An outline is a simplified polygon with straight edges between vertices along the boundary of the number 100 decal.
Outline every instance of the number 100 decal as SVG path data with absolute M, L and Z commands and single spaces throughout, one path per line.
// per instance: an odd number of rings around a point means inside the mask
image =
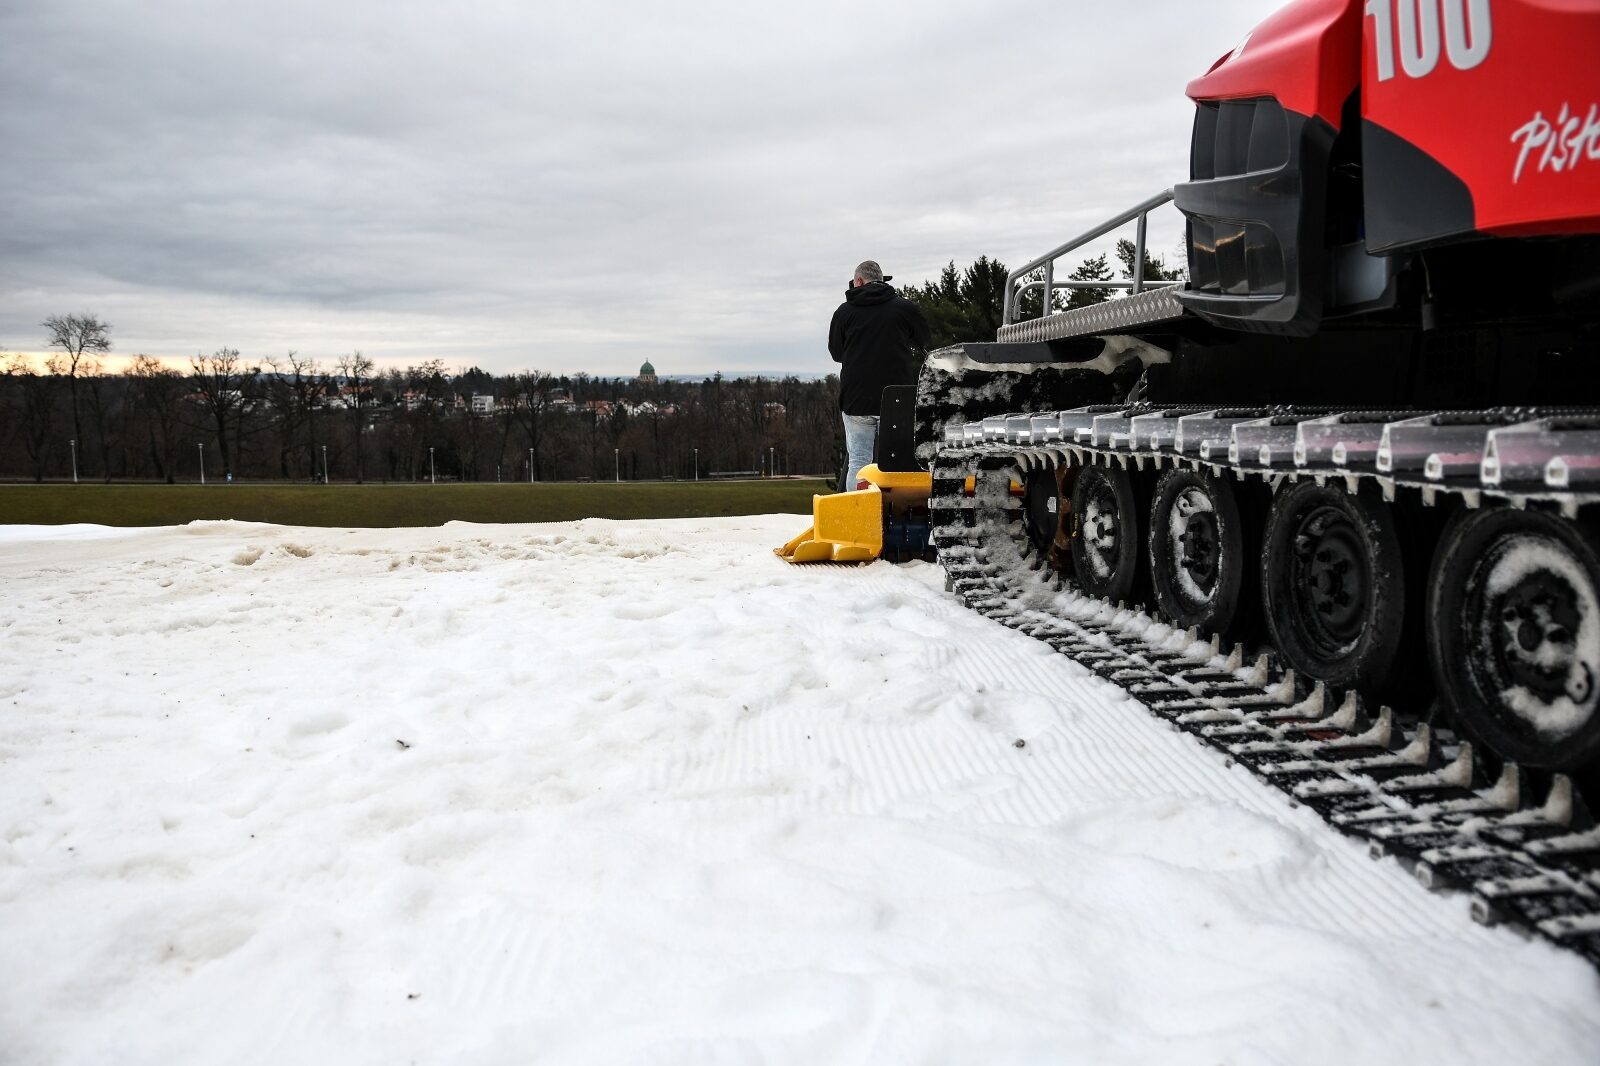
M 1366 0 L 1365 15 L 1373 20 L 1378 78 L 1380 82 L 1396 77 L 1396 52 L 1401 70 L 1408 78 L 1419 79 L 1431 74 L 1438 65 L 1442 49 L 1454 69 L 1466 72 L 1485 61 L 1492 43 L 1491 0 Z

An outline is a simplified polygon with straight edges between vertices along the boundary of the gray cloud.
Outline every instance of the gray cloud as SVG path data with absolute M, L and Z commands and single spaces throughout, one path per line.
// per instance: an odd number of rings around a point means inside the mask
M 622 0 L 559 4 L 80 2 L 11 0 L 0 18 L 0 346 L 37 348 L 45 314 L 88 308 L 113 321 L 118 350 L 181 356 L 227 344 L 260 358 L 292 347 L 327 359 L 356 347 L 391 363 L 440 356 L 452 365 L 629 373 L 647 356 L 665 371 L 825 369 L 822 334 L 851 264 L 870 255 L 907 282 L 986 253 L 1016 264 L 1184 174 L 1189 114 L 1182 87 L 1277 5 L 1273 0 L 1225 0 L 1201 11 L 1183 0 L 1154 0 L 1132 14 L 1084 4 L 816 3 L 781 8 L 708 1 L 686 7 Z

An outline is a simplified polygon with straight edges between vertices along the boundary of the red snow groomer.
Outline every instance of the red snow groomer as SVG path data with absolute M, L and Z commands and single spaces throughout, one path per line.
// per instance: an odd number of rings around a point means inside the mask
M 1005 321 L 995 340 L 934 352 L 919 381 L 917 458 L 932 471 L 932 531 L 951 584 L 973 605 L 1026 604 L 1039 623 L 1078 624 L 1094 601 L 1140 607 L 1164 627 L 1269 654 L 1280 692 L 1349 714 L 1328 736 L 1366 736 L 1382 752 L 1413 751 L 1413 774 L 1450 766 L 1456 783 L 1501 780 L 1500 803 L 1525 804 L 1530 779 L 1554 811 L 1600 763 L 1600 6 L 1587 0 L 1298 0 L 1271 17 L 1187 87 L 1195 106 L 1189 178 L 1024 266 L 1009 277 Z M 1137 226 L 1136 276 L 1123 282 L 1061 280 L 1058 261 L 1123 226 Z M 1142 278 L 1146 214 L 1171 200 L 1185 218 L 1187 281 L 1151 283 Z M 1122 290 L 1101 302 L 1068 307 L 1064 294 L 1085 288 Z M 1043 577 L 1067 595 L 1048 601 L 1022 588 Z M 1572 798 L 1565 815 L 1583 825 L 1582 802 Z

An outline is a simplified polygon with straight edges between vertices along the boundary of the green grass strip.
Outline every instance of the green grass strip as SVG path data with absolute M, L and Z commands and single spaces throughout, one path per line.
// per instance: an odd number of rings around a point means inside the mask
M 198 520 L 238 520 L 304 526 L 377 528 L 431 526 L 454 520 L 482 523 L 556 522 L 586 518 L 643 519 L 734 516 L 776 513 L 811 514 L 813 493 L 832 491 L 825 481 L 813 479 L 767 481 L 612 483 L 329 485 L 219 484 L 215 485 L 93 484 L 0 485 L 0 524 L 43 524 L 89 523 L 116 526 L 163 526 Z

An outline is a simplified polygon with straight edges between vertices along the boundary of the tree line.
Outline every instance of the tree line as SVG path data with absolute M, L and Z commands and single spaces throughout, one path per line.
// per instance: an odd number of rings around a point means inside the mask
M 407 367 L 380 369 L 358 350 L 327 365 L 295 353 L 250 360 L 230 346 L 190 358 L 182 371 L 141 353 L 120 373 L 105 373 L 103 356 L 112 349 L 111 326 L 92 314 L 51 315 L 42 322 L 50 355 L 41 368 L 18 353 L 0 354 L 0 477 L 178 481 L 208 476 L 300 481 L 533 480 L 690 478 L 734 471 L 833 474 L 839 467 L 844 445 L 837 412 L 838 377 L 813 380 L 710 376 L 700 381 L 648 381 L 527 371 L 495 376 L 476 367 L 451 373 L 438 358 Z M 934 347 L 993 338 L 1002 321 L 1007 267 L 982 255 L 966 269 L 949 262 L 937 278 L 901 288 L 929 320 Z M 1086 287 L 1051 294 L 1054 311 L 1111 299 L 1112 289 Z M 1114 280 L 1108 255 L 1087 258 L 1067 276 L 1078 281 Z M 1145 278 L 1177 279 L 1181 272 L 1145 251 Z M 1125 278 L 1132 278 L 1135 245 L 1124 239 L 1115 249 Z M 1023 318 L 1039 315 L 1043 296 L 1035 289 L 1019 304 Z
M 120 373 L 105 373 L 101 357 L 110 347 L 110 326 L 89 314 L 47 319 L 54 351 L 42 368 L 15 352 L 0 358 L 0 477 L 189 481 L 226 478 L 373 481 L 463 480 L 684 479 L 726 472 L 830 473 L 838 467 L 837 377 L 812 380 L 711 376 L 701 381 L 646 381 L 528 371 L 496 376 L 477 368 L 450 373 L 441 359 L 381 371 L 358 350 L 328 366 L 294 353 L 252 361 L 228 346 L 190 359 L 182 371 L 141 353 Z M 62 322 L 64 344 L 56 344 L 53 322 Z

